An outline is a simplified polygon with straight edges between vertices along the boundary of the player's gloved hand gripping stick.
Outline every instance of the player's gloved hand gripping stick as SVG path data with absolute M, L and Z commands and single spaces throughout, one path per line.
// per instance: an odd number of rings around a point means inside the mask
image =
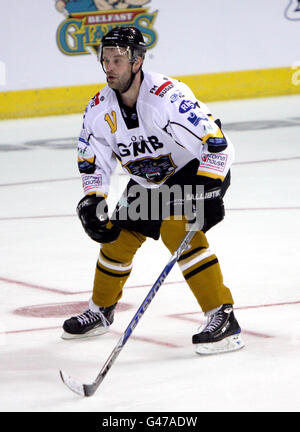
M 107 204 L 105 198 L 101 196 L 91 195 L 85 195 L 79 202 L 76 209 L 78 216 L 87 235 L 95 241 L 99 243 L 108 243 L 112 242 L 117 239 L 120 233 L 120 229 L 117 227 L 111 224 L 108 215 L 108 209 Z
M 188 228 L 190 229 L 176 250 L 152 287 L 121 337 L 94 381 L 90 384 L 84 384 L 77 381 L 60 370 L 60 375 L 63 382 L 73 391 L 81 396 L 90 396 L 94 394 L 118 356 L 146 310 L 173 267 L 187 247 L 192 238 L 197 230 L 202 229 L 200 228 L 196 217 L 196 222 Z

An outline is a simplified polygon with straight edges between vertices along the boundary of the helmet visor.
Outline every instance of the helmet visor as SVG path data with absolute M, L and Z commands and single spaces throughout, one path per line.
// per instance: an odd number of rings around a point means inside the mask
M 124 47 L 117 45 L 109 46 L 105 45 L 105 46 L 100 45 L 99 53 L 98 57 L 104 71 L 106 73 L 110 65 L 121 67 L 126 64 L 133 62 L 133 59 L 130 47 Z

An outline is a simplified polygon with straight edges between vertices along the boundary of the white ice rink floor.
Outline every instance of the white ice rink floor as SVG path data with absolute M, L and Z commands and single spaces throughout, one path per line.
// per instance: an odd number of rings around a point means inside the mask
M 0 412 L 23 412 L 225 412 L 300 411 L 300 268 L 299 239 L 300 192 L 300 95 L 265 99 L 235 101 L 209 104 L 216 118 L 220 117 L 235 146 L 236 158 L 232 170 L 232 184 L 225 198 L 227 213 L 224 221 L 208 232 L 208 239 L 220 262 L 225 281 L 233 293 L 237 318 L 242 328 L 246 347 L 238 352 L 206 357 L 195 355 L 191 340 L 203 316 L 178 267 L 174 268 L 96 393 L 92 398 L 80 398 L 64 386 L 59 377 L 59 368 L 85 382 L 91 382 L 98 373 L 142 301 L 169 258 L 169 253 L 159 241 L 148 240 L 136 256 L 134 269 L 125 289 L 111 332 L 101 337 L 69 341 L 60 339 L 62 322 L 74 313 L 81 312 L 91 294 L 98 245 L 86 236 L 75 214 L 76 204 L 83 195 L 76 162 L 76 138 L 81 127 L 81 115 L 5 121 L 0 122 L 0 219 L 1 241 L 0 396 Z M 111 207 L 122 191 L 127 179 L 119 171 L 114 175 L 110 198 Z

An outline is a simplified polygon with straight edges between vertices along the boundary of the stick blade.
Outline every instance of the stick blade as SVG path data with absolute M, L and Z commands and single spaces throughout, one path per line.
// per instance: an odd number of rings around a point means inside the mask
M 86 396 L 84 386 L 84 384 L 80 383 L 70 376 L 66 374 L 61 369 L 60 372 L 60 376 L 64 384 L 71 390 L 77 394 L 83 397 Z
M 60 376 L 64 384 L 71 390 L 75 393 L 83 397 L 88 396 L 92 396 L 95 392 L 99 385 L 99 384 L 102 380 L 99 383 L 95 382 L 91 384 L 84 384 L 80 383 L 77 381 L 72 377 L 66 374 L 64 371 L 60 370 Z

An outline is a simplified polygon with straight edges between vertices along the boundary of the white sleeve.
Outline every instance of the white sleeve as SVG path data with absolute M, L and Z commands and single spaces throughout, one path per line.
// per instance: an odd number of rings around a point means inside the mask
M 229 169 L 233 159 L 232 143 L 223 133 L 219 127 L 214 121 L 208 108 L 206 105 L 198 101 L 193 93 L 187 86 L 182 83 L 178 83 L 179 92 L 172 98 L 167 101 L 167 124 L 165 129 L 173 138 L 177 142 L 183 146 L 202 162 L 203 157 L 209 157 L 209 160 L 218 160 L 218 164 L 222 163 L 224 166 L 221 172 L 214 168 L 214 164 L 205 164 L 201 169 L 201 175 L 215 175 L 223 179 Z M 226 138 L 227 138 L 227 148 L 220 153 L 209 153 L 207 144 L 213 139 L 224 141 L 226 146 Z M 224 154 L 223 160 L 220 154 Z M 221 163 L 218 159 L 222 159 Z
M 204 145 L 210 137 L 224 136 L 212 118 L 202 111 L 201 106 L 196 99 L 179 98 L 173 104 L 169 103 L 167 131 L 172 135 L 172 137 L 190 151 L 195 157 L 199 158 Z
M 78 142 L 78 166 L 82 179 L 83 188 L 85 195 L 95 193 L 107 196 L 109 191 L 110 178 L 116 166 L 117 162 L 111 148 L 105 140 L 101 138 L 96 138 L 92 135 L 92 131 L 89 127 L 89 122 L 87 118 L 85 118 Z

